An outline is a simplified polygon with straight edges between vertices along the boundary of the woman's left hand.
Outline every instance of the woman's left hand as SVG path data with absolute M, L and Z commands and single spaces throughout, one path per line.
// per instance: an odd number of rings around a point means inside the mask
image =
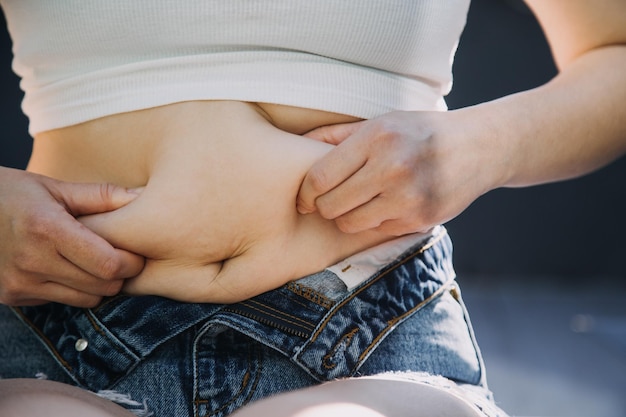
M 370 229 L 396 235 L 425 231 L 458 215 L 478 197 L 496 186 L 507 168 L 503 160 L 494 157 L 497 149 L 477 136 L 472 137 L 466 128 L 476 124 L 471 119 L 453 112 L 393 112 L 371 120 L 323 127 L 310 132 L 306 136 L 338 146 L 313 165 L 302 183 L 297 200 L 298 211 L 304 214 L 318 211 L 325 219 L 333 219 L 342 231 L 352 233 Z

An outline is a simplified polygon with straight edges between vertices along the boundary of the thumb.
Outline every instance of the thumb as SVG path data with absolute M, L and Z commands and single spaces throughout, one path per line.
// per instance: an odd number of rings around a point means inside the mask
M 310 131 L 303 135 L 305 137 L 323 142 L 334 145 L 338 145 L 361 128 L 362 121 L 356 122 L 339 124 L 323 126 Z
M 340 143 L 315 162 L 308 171 L 301 183 L 296 200 L 296 209 L 301 214 L 309 214 L 318 210 L 317 199 L 334 191 L 363 167 L 368 159 L 367 147 L 362 145 L 363 140 L 368 140 L 368 135 L 364 134 L 365 130 L 361 130 Z M 327 218 L 335 218 L 331 217 L 323 216 Z
M 66 207 L 66 210 L 74 216 L 78 216 L 112 211 L 124 206 L 134 200 L 141 192 L 143 188 L 137 188 L 129 189 L 111 184 L 107 183 L 72 183 L 59 181 L 51 191 L 52 195 L 62 204 Z

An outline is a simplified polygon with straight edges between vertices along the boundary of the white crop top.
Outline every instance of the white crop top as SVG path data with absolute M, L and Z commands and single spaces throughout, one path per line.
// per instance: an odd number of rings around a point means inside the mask
M 469 0 L 97 0 L 0 0 L 13 42 L 13 69 L 20 77 L 25 96 L 22 106 L 30 121 L 30 134 L 75 124 L 113 114 L 189 100 L 226 99 L 283 104 L 330 111 L 368 119 L 392 110 L 445 110 L 444 95 L 450 90 L 452 59 L 465 22 Z

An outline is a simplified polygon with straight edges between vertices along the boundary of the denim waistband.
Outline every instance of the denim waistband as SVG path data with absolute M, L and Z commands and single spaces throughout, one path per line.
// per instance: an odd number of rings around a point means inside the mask
M 204 335 L 230 328 L 243 333 L 263 344 L 280 351 L 312 376 L 321 381 L 352 375 L 384 337 L 397 325 L 440 293 L 455 278 L 451 260 L 452 245 L 445 229 L 441 228 L 440 233 L 410 249 L 351 291 L 330 271 L 324 271 L 287 284 L 282 287 L 239 303 L 227 305 L 207 304 L 188 304 L 154 296 L 136 297 L 118 296 L 110 298 L 94 309 L 81 309 L 53 303 L 41 306 L 16 308 L 17 315 L 34 330 L 58 361 L 78 384 L 92 390 L 105 389 L 130 372 L 137 364 L 170 339 L 191 329 Z

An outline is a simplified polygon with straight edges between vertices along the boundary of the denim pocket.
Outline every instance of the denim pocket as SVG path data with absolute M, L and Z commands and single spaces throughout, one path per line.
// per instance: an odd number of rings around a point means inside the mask
M 474 343 L 472 331 L 465 318 L 465 312 L 461 305 L 453 295 L 457 291 L 456 282 L 452 282 L 445 290 L 400 324 L 380 344 L 360 369 L 359 375 L 374 375 L 387 372 L 401 372 L 424 373 L 443 376 L 454 381 L 472 384 L 477 384 L 481 381 L 482 371 L 482 361 Z

